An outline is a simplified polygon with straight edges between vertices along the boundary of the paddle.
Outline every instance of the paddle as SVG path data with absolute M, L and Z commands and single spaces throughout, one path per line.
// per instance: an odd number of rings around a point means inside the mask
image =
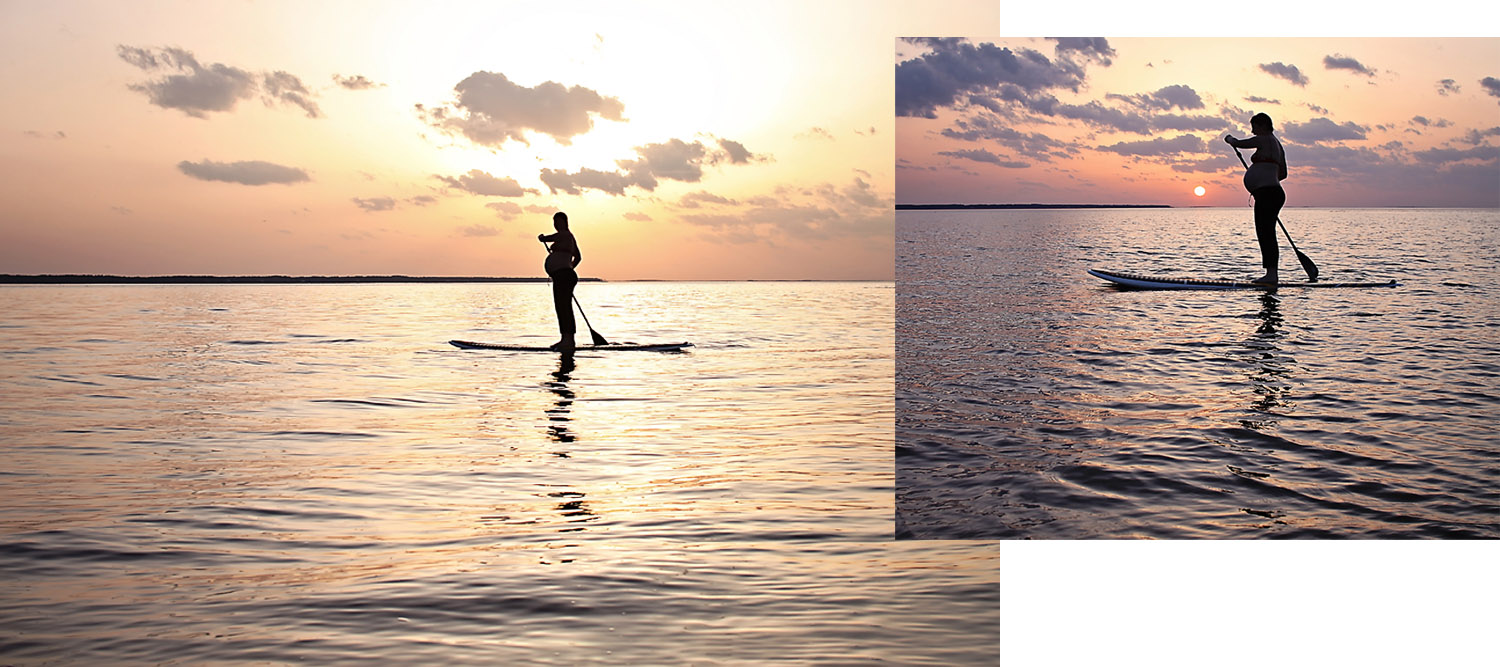
M 1298 249 L 1278 215 L 1277 222 L 1291 245 L 1302 267 L 1309 277 L 1309 282 L 1317 282 L 1318 278 L 1319 269 L 1312 260 Z M 1249 167 L 1240 153 L 1237 147 L 1231 145 L 1244 168 L 1248 171 Z
M 578 307 L 580 313 L 583 317 L 591 335 L 593 344 L 600 346 L 609 345 L 608 341 L 600 334 L 593 330 L 582 308 L 575 295 L 573 295 L 574 302 Z M 544 241 L 541 242 L 550 254 L 550 246 Z

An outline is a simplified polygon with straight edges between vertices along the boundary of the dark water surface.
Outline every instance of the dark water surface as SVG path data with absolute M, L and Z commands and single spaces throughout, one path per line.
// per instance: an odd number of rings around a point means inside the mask
M 1491 538 L 1500 536 L 1500 308 L 1500 214 L 1492 210 L 1379 210 L 1287 209 L 1282 217 L 1301 249 L 1320 265 L 1323 281 L 1401 280 L 1398 289 L 1196 292 L 1115 290 L 1085 273 L 1087 267 L 1194 277 L 1253 278 L 1260 271 L 1249 209 L 950 211 L 897 212 L 897 507 L 899 536 L 926 538 Z M 1282 277 L 1303 280 L 1297 260 L 1283 242 Z
M 355 662 L 434 664 L 753 664 L 783 659 L 801 663 L 993 664 L 998 653 L 998 552 L 995 543 L 892 543 L 893 289 L 892 283 L 611 283 L 579 286 L 593 326 L 612 341 L 695 342 L 689 354 L 622 352 L 559 355 L 456 350 L 448 338 L 545 344 L 554 330 L 546 284 L 6 286 L 0 329 L 0 663 Z

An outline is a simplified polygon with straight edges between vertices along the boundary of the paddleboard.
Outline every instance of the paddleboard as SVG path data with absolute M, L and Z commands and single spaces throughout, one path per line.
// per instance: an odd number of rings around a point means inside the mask
M 1093 269 L 1089 269 L 1088 273 L 1122 287 L 1136 289 L 1183 290 L 1271 289 L 1286 288 L 1350 288 L 1373 287 L 1395 287 L 1400 285 L 1394 280 L 1383 282 L 1282 282 L 1274 284 L 1264 284 L 1247 281 L 1183 278 L 1156 276 L 1145 276 Z
M 623 343 L 604 345 L 584 345 L 575 347 L 573 352 L 616 351 L 642 351 L 665 352 L 680 352 L 693 345 L 688 342 L 664 344 L 647 344 Z M 533 352 L 559 352 L 548 347 L 478 342 L 458 340 L 449 340 L 450 344 L 461 349 L 476 349 Z

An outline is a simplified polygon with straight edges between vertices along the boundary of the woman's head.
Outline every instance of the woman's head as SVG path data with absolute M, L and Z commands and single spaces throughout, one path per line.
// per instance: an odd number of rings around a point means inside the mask
M 1269 133 L 1274 131 L 1272 120 L 1266 113 L 1257 113 L 1250 119 L 1252 131 L 1258 134 L 1263 133 Z
M 554 227 L 559 231 L 563 231 L 567 229 L 568 225 L 568 219 L 566 213 L 562 212 L 558 212 L 553 215 Z

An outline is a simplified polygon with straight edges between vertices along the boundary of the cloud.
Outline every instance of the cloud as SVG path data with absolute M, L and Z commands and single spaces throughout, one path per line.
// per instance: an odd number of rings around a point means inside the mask
M 1500 156 L 1500 147 L 1487 145 L 1479 145 L 1472 148 L 1462 149 L 1438 148 L 1414 152 L 1413 156 L 1422 162 L 1433 164 L 1444 164 L 1474 160 L 1485 162 L 1496 161 Z
M 721 139 L 718 143 L 722 150 L 712 150 L 700 141 L 686 142 L 675 138 L 667 141 L 636 147 L 637 158 L 632 160 L 617 160 L 620 171 L 609 172 L 586 168 L 571 173 L 563 170 L 542 169 L 540 177 L 552 193 L 580 194 L 584 189 L 593 189 L 616 195 L 623 195 L 627 188 L 635 187 L 648 191 L 654 191 L 661 179 L 698 183 L 703 178 L 703 164 L 715 165 L 724 162 L 739 164 L 764 158 L 749 152 L 740 143 Z
M 935 118 L 937 108 L 956 106 L 965 101 L 983 105 L 986 99 L 1002 93 L 1011 100 L 1054 88 L 1078 91 L 1085 79 L 1085 65 L 1060 57 L 1055 61 L 1036 51 L 1024 48 L 1013 50 L 988 43 L 976 45 L 957 38 L 907 40 L 927 47 L 931 50 L 923 56 L 897 64 L 895 77 L 896 91 L 895 113 L 899 117 Z M 1088 43 L 1060 40 L 1058 46 L 1059 54 L 1080 54 L 1096 59 L 1106 66 L 1113 52 L 1103 40 Z
M 1297 67 L 1279 62 L 1264 64 L 1259 65 L 1259 69 L 1273 76 L 1284 79 L 1300 87 L 1305 87 L 1310 81 L 1306 78 Z
M 458 134 L 481 146 L 500 147 L 510 140 L 529 145 L 528 136 L 533 133 L 545 134 L 564 146 L 570 144 L 572 138 L 592 129 L 595 117 L 623 122 L 624 104 L 617 98 L 604 96 L 593 90 L 580 86 L 567 87 L 551 80 L 530 88 L 513 83 L 503 74 L 479 70 L 455 85 L 456 100 L 451 106 L 425 107 L 419 104 L 415 107 L 420 117 L 431 126 L 445 132 Z
M 26 130 L 22 132 L 25 136 L 36 139 L 47 139 L 60 140 L 68 138 L 64 131 L 56 131 L 50 134 L 45 134 L 41 132 L 33 130 Z
M 796 138 L 810 138 L 825 139 L 829 141 L 835 141 L 834 136 L 827 130 L 821 127 L 812 127 L 807 131 L 796 135 Z
M 727 159 L 730 164 L 747 164 L 753 161 L 760 162 L 769 160 L 768 156 L 752 154 L 742 143 L 720 138 L 718 142 L 722 152 L 711 156 L 711 165 Z
M 1412 124 L 1417 124 L 1424 127 L 1445 128 L 1454 125 L 1451 121 L 1444 119 L 1431 120 L 1423 116 L 1419 115 L 1413 117 L 1409 122 Z
M 1447 96 L 1451 94 L 1458 94 L 1461 90 L 1459 86 L 1454 79 L 1444 79 L 1437 82 L 1437 92 L 1442 96 Z
M 351 76 L 347 77 L 335 74 L 331 76 L 335 83 L 341 87 L 350 90 L 365 90 L 380 87 L 385 87 L 386 84 L 375 82 L 362 75 Z
M 679 219 L 702 230 L 713 240 L 726 243 L 773 243 L 787 239 L 797 239 L 799 243 L 810 239 L 857 238 L 888 239 L 894 232 L 893 199 L 888 195 L 877 193 L 867 181 L 857 177 L 845 186 L 828 183 L 807 187 L 781 186 L 771 195 L 758 196 L 745 201 L 681 215 Z
M 1489 96 L 1500 97 L 1500 79 L 1493 77 L 1486 77 L 1479 82 Z
M 1103 38 L 1076 38 L 1049 38 L 1056 42 L 1054 51 L 1058 57 L 1065 58 L 1075 54 L 1096 61 L 1105 66 L 1111 66 L 1113 57 L 1117 55 L 1114 49 L 1109 46 L 1107 39 Z
M 537 193 L 537 190 L 524 188 L 515 180 L 511 178 L 500 178 L 478 169 L 474 169 L 467 174 L 456 178 L 437 175 L 433 177 L 452 187 L 474 194 L 485 196 L 520 197 L 530 193 Z
M 635 212 L 628 212 L 622 215 L 625 219 L 635 221 L 650 221 L 654 218 L 646 214 Z
M 1183 154 L 1195 154 L 1207 152 L 1208 148 L 1204 141 L 1197 136 L 1184 134 L 1168 139 L 1159 137 L 1151 140 L 1128 142 L 1121 142 L 1108 146 L 1099 146 L 1098 150 L 1130 156 L 1165 156 Z
M 224 163 L 205 160 L 200 163 L 185 161 L 178 163 L 178 169 L 188 176 L 201 180 L 226 182 L 247 185 L 288 184 L 309 181 L 309 176 L 304 170 L 261 161 L 247 161 Z
M 375 212 L 393 210 L 396 204 L 395 200 L 390 197 L 367 198 L 369 199 L 355 198 L 350 200 L 361 209 L 367 212 Z
M 265 93 L 265 103 L 269 106 L 278 101 L 284 104 L 289 104 L 301 108 L 309 118 L 317 118 L 321 116 L 320 110 L 311 99 L 312 94 L 301 82 L 298 78 L 284 71 L 279 71 L 264 75 L 262 82 Z
M 484 206 L 496 211 L 499 216 L 506 220 L 511 220 L 523 213 L 522 207 L 514 202 L 491 202 Z
M 941 155 L 986 163 L 1008 168 L 1028 168 L 1032 164 L 1024 162 L 1003 159 L 999 156 L 984 149 L 966 149 L 957 151 L 941 152 L 937 154 Z
M 1266 104 L 1279 105 L 1282 103 L 1278 100 L 1265 98 L 1257 96 L 1249 96 L 1244 98 L 1246 101 L 1257 104 Z
M 1349 70 L 1368 77 L 1374 77 L 1376 72 L 1360 63 L 1356 59 L 1339 54 L 1329 55 L 1324 57 L 1323 62 L 1325 68 L 1330 70 L 1339 69 Z
M 408 198 L 407 202 L 417 206 L 430 206 L 438 201 L 436 197 L 429 195 L 422 195 Z
M 476 225 L 462 227 L 458 230 L 462 236 L 469 237 L 488 237 L 498 235 L 499 231 L 493 227 L 485 225 Z
M 1458 141 L 1472 145 L 1477 145 L 1483 142 L 1486 137 L 1493 136 L 1500 136 L 1500 125 L 1483 130 L 1472 129 L 1462 138 Z
M 683 208 L 695 209 L 700 207 L 705 204 L 722 205 L 733 205 L 739 203 L 734 200 L 730 199 L 704 191 L 698 191 L 684 195 L 679 201 L 679 206 Z
M 1043 161 L 1049 161 L 1054 157 L 1063 157 L 1067 145 L 1044 134 L 1022 132 L 1000 122 L 992 116 L 976 116 L 971 118 L 955 120 L 953 127 L 942 129 L 941 134 L 946 137 L 970 142 L 985 141 L 996 142 L 1016 152 Z
M 191 52 L 173 46 L 156 50 L 119 45 L 116 50 L 120 58 L 146 72 L 165 70 L 176 72 L 139 84 L 130 84 L 128 89 L 146 94 L 151 103 L 162 108 L 175 109 L 195 118 L 206 118 L 209 112 L 229 112 L 242 100 L 253 97 L 258 91 L 263 93 L 263 101 L 268 107 L 280 103 L 299 107 L 311 118 L 321 118 L 321 113 L 312 99 L 313 95 L 296 76 L 282 71 L 258 74 L 222 63 L 200 64 Z
M 1191 87 L 1184 85 L 1171 85 L 1148 94 L 1127 95 L 1107 94 L 1105 99 L 1115 99 L 1125 101 L 1143 109 L 1160 110 L 1164 111 L 1176 108 L 1188 110 L 1204 108 L 1204 104 L 1200 96 Z
M 1287 138 L 1295 140 L 1300 143 L 1318 143 L 1365 139 L 1368 128 L 1349 122 L 1338 124 L 1326 117 L 1319 117 L 1305 123 L 1288 122 L 1284 127 L 1283 133 Z

